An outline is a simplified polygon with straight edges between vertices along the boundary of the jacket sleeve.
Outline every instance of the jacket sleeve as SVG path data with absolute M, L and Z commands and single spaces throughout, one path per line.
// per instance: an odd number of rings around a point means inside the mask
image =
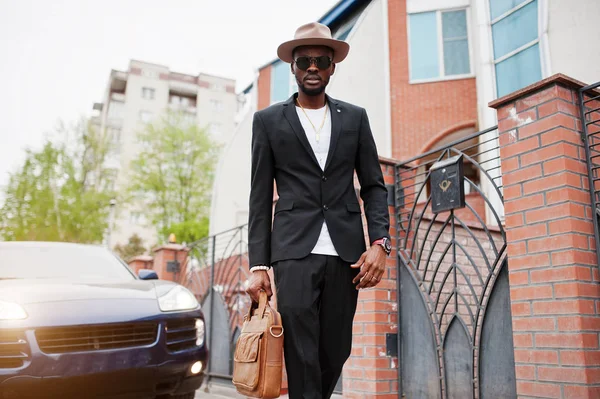
M 253 121 L 251 147 L 251 183 L 249 203 L 248 242 L 249 266 L 270 265 L 270 250 L 272 219 L 273 189 L 274 183 L 274 162 L 272 150 L 269 142 L 265 126 L 259 113 L 255 113 Z
M 376 146 L 371 130 L 366 110 L 362 109 L 361 120 L 359 134 L 359 143 L 355 167 L 358 179 L 361 186 L 360 195 L 364 203 L 365 214 L 367 220 L 369 239 L 369 243 L 384 237 L 389 237 L 389 211 L 387 201 L 387 189 L 385 185 L 377 151 Z

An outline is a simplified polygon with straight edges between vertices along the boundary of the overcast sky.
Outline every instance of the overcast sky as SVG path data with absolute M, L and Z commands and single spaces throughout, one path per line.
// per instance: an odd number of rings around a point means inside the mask
M 24 149 L 28 147 L 36 148 L 41 143 L 45 133 L 50 131 L 60 119 L 69 122 L 90 114 L 93 103 L 101 101 L 110 69 L 127 70 L 129 59 L 137 59 L 165 65 L 172 71 L 194 74 L 204 72 L 236 79 L 238 92 L 251 82 L 257 68 L 276 57 L 276 48 L 279 43 L 292 37 L 298 25 L 318 19 L 335 4 L 338 0 L 216 0 L 99 0 L 0 0 L 0 187 L 7 183 L 8 171 L 13 171 L 23 159 Z

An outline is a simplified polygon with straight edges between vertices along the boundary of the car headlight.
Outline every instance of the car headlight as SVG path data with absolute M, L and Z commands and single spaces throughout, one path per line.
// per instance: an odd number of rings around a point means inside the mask
M 27 318 L 27 314 L 23 307 L 19 304 L 10 302 L 0 301 L 0 320 L 18 320 Z
M 201 346 L 204 344 L 205 338 L 205 324 L 203 320 L 201 319 L 197 319 L 196 322 L 196 333 L 197 337 L 196 344 L 197 346 Z
M 194 295 L 187 289 L 181 286 L 177 286 L 164 294 L 158 297 L 158 301 L 160 309 L 162 312 L 189 310 L 197 308 L 199 304 Z

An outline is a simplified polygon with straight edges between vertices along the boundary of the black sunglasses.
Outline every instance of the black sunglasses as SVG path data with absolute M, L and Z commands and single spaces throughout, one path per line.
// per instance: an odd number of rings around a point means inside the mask
M 310 68 L 311 64 L 314 62 L 318 69 L 323 70 L 328 68 L 331 66 L 332 62 L 331 58 L 327 56 L 311 57 L 305 56 L 301 56 L 296 58 L 294 62 L 298 68 L 304 71 Z

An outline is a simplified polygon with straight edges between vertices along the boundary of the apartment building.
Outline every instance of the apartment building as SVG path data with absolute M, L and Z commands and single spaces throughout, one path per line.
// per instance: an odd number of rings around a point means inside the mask
M 495 111 L 488 107 L 489 102 L 559 72 L 585 82 L 594 82 L 600 75 L 600 52 L 592 52 L 587 49 L 588 38 L 600 36 L 600 28 L 595 19 L 600 13 L 600 3 L 594 0 L 402 0 L 342 0 L 317 20 L 329 26 L 334 37 L 349 42 L 351 50 L 346 60 L 339 65 L 327 89 L 328 95 L 364 107 L 367 111 L 379 155 L 397 160 L 405 160 L 470 134 L 493 126 L 497 123 Z M 274 103 L 286 100 L 297 88 L 288 64 L 275 59 L 258 69 L 255 80 L 243 92 L 249 103 L 218 167 L 217 180 L 227 184 L 215 185 L 211 213 L 211 235 L 247 222 L 249 187 L 251 125 L 253 113 Z M 498 154 L 490 151 L 489 158 L 498 158 Z
M 217 141 L 224 144 L 231 140 L 235 127 L 235 118 L 238 106 L 234 80 L 205 74 L 191 75 L 172 71 L 166 66 L 131 59 L 127 71 L 111 70 L 102 102 L 94 104 L 93 108 L 98 114 L 94 122 L 110 136 L 116 150 L 112 159 L 108 162 L 110 167 L 118 169 L 117 189 L 122 190 L 129 180 L 128 169 L 139 150 L 136 143 L 136 135 L 146 124 L 151 122 L 169 110 L 181 111 L 186 119 L 202 128 L 206 128 Z M 125 243 L 134 234 L 138 234 L 147 246 L 156 244 L 158 239 L 156 231 L 145 218 L 143 210 L 135 206 L 125 207 L 117 204 L 115 224 L 111 232 L 110 246 L 120 243 Z

